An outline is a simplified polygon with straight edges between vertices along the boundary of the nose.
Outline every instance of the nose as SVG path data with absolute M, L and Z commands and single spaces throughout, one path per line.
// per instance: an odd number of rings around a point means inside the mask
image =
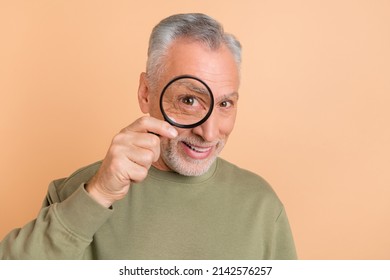
M 212 113 L 208 119 L 202 124 L 192 129 L 192 132 L 197 135 L 203 138 L 204 141 L 211 142 L 218 140 L 220 136 L 219 133 L 218 117 L 217 114 Z

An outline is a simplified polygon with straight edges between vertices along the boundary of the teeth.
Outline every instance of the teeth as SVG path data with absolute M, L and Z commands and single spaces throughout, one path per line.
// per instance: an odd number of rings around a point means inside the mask
M 194 147 L 189 144 L 185 142 L 182 142 L 192 150 L 196 152 L 202 153 L 206 152 L 211 148 L 209 147 L 206 148 Z

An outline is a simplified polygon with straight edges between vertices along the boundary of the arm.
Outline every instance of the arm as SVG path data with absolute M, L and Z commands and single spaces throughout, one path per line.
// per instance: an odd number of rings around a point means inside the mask
M 80 185 L 75 192 L 62 202 L 59 201 L 55 186 L 58 181 L 50 184 L 48 194 L 43 206 L 36 219 L 27 224 L 22 228 L 11 231 L 0 243 L 0 259 L 81 259 L 87 246 L 92 242 L 93 236 L 98 229 L 111 215 L 112 210 L 107 209 L 96 203 L 86 192 L 83 185 Z
M 297 255 L 293 238 L 291 230 L 286 213 L 283 207 L 280 213 L 275 222 L 273 235 L 272 246 L 271 254 L 270 259 L 281 260 L 293 260 L 297 259 Z
M 167 123 L 150 117 L 144 117 L 137 120 L 115 136 L 105 158 L 97 170 L 81 171 L 77 172 L 65 181 L 55 181 L 50 185 L 46 200 L 36 219 L 20 229 L 16 229 L 8 234 L 0 244 L 0 259 L 82 259 L 85 250 L 91 243 L 94 235 L 101 225 L 105 223 L 113 211 L 111 206 L 114 202 L 123 198 L 128 192 L 131 182 L 141 182 L 146 176 L 151 164 L 159 158 L 160 152 L 160 139 L 157 135 L 173 138 L 177 135 L 177 131 Z

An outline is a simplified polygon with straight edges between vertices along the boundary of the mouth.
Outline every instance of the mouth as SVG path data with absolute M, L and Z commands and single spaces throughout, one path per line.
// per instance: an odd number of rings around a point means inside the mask
M 191 144 L 187 142 L 182 141 L 184 152 L 185 150 L 186 154 L 192 158 L 197 159 L 204 159 L 208 157 L 211 153 L 213 148 L 213 146 L 204 147 Z
M 182 142 L 182 143 L 193 151 L 197 152 L 198 153 L 205 153 L 211 150 L 212 147 L 205 147 L 195 146 L 183 141 Z

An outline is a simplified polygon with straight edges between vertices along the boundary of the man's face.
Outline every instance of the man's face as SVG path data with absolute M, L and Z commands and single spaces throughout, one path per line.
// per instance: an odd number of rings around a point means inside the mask
M 230 50 L 224 45 L 217 50 L 211 50 L 201 44 L 178 38 L 169 49 L 164 72 L 158 82 L 157 91 L 149 94 L 149 114 L 154 117 L 162 119 L 159 104 L 159 98 L 162 88 L 174 77 L 186 74 L 195 76 L 206 82 L 213 92 L 215 102 L 215 106 L 211 115 L 205 123 L 192 129 L 183 129 L 177 128 L 179 135 L 174 139 L 161 138 L 161 154 L 159 160 L 153 164 L 157 168 L 163 170 L 173 170 L 180 174 L 190 176 L 199 176 L 207 171 L 223 148 L 234 126 L 237 109 L 239 78 L 238 67 Z

